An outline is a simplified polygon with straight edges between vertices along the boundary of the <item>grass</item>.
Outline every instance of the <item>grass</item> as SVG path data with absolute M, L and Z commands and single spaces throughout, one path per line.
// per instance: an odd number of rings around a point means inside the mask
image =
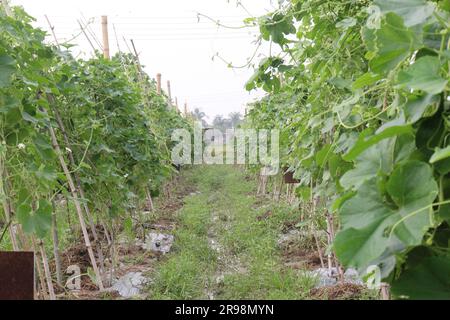
M 246 181 L 243 171 L 231 166 L 204 166 L 196 167 L 188 173 L 191 181 L 201 193 L 186 198 L 185 206 L 179 213 L 179 226 L 176 232 L 175 248 L 165 261 L 161 262 L 150 289 L 150 299 L 208 299 L 208 291 L 213 291 L 216 299 L 299 299 L 306 298 L 316 280 L 302 272 L 284 268 L 277 245 L 277 241 L 282 223 L 292 215 L 290 208 L 282 205 L 270 205 L 266 208 L 251 209 L 257 200 L 255 196 L 255 180 Z M 222 248 L 220 254 L 209 245 L 212 236 Z M 267 210 L 271 210 L 272 216 L 260 221 L 256 218 Z M 222 281 L 216 281 L 219 276 L 223 277 Z

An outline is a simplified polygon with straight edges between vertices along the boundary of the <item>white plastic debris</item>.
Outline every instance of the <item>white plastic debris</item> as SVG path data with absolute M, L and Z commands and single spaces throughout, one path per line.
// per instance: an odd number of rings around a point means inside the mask
M 160 252 L 164 254 L 168 253 L 170 251 L 174 241 L 174 237 L 175 236 L 166 234 L 154 233 L 153 232 L 146 235 L 145 243 L 141 247 L 146 250 L 150 250 L 156 252 Z
M 117 280 L 113 281 L 112 291 L 113 290 L 117 291 L 122 297 L 131 298 L 140 295 L 141 291 L 145 284 L 149 282 L 148 279 L 143 276 L 141 272 L 131 272 L 126 274 Z
M 335 285 L 338 281 L 339 276 L 337 269 L 333 267 L 329 270 L 328 268 L 319 268 L 315 270 L 310 272 L 310 275 L 317 277 L 318 281 L 315 288 L 318 288 Z M 348 268 L 344 274 L 344 282 L 349 283 L 363 285 L 364 283 L 360 278 L 358 273 L 356 269 Z

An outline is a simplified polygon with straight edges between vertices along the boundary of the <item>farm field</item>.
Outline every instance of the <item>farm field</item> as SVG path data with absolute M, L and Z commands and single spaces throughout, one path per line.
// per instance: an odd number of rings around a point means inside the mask
M 74 11 L 87 3 L 65 3 L 73 9 L 63 17 L 61 4 L 52 6 L 48 15 L 43 7 L 26 0 L 0 0 L 0 300 L 236 300 L 450 300 L 450 0 L 348 0 L 218 1 L 215 7 L 205 0 L 141 3 L 131 0 L 129 4 L 112 1 L 110 9 L 93 2 L 88 16 Z M 137 13 L 153 9 L 154 17 Z M 110 15 L 97 15 L 99 8 Z

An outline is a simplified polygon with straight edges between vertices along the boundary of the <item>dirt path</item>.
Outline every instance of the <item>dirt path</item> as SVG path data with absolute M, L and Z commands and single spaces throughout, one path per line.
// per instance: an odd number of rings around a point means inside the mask
M 303 271 L 285 267 L 281 251 L 278 247 L 278 241 L 285 221 L 294 219 L 297 214 L 286 204 L 275 204 L 269 199 L 256 198 L 256 182 L 246 176 L 244 171 L 237 167 L 229 166 L 206 166 L 195 168 L 184 173 L 185 182 L 198 191 L 184 198 L 184 205 L 176 215 L 178 221 L 175 233 L 174 250 L 161 260 L 152 276 L 153 281 L 149 289 L 149 299 L 269 299 L 273 298 L 298 299 L 307 297 L 315 281 Z

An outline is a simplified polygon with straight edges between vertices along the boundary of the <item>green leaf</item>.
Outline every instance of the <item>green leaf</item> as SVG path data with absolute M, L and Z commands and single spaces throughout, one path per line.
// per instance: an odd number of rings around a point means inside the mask
M 439 299 L 450 300 L 450 257 L 432 257 L 424 258 L 420 263 L 405 270 L 392 284 L 391 290 L 394 295 L 400 298 L 432 300 Z
M 434 153 L 430 159 L 429 162 L 432 164 L 439 161 L 443 160 L 450 157 L 450 146 L 445 147 L 444 149 L 438 148 L 437 147 Z
M 36 234 L 39 238 L 44 238 L 49 230 L 51 229 L 52 223 L 52 214 L 53 208 L 49 201 L 43 199 L 39 200 L 39 206 L 34 215 L 34 226 Z
M 375 56 L 369 61 L 370 69 L 376 73 L 383 73 L 388 72 L 394 69 L 410 55 L 415 50 L 419 48 L 421 44 L 415 33 L 411 30 L 405 27 L 403 23 L 402 18 L 393 13 L 388 13 L 383 21 L 382 21 L 380 29 L 373 30 L 369 29 L 365 29 L 365 41 L 368 47 L 376 49 Z
M 403 18 L 405 25 L 409 27 L 425 22 L 427 18 L 431 16 L 435 9 L 435 4 L 425 0 L 375 0 L 374 4 L 380 7 L 382 13 L 392 12 Z
M 412 134 L 414 129 L 409 125 L 395 125 L 390 127 L 380 128 L 382 130 L 376 134 L 371 136 L 367 137 L 367 134 L 361 134 L 359 138 L 356 142 L 354 146 L 350 149 L 348 153 L 343 156 L 343 159 L 347 161 L 352 161 L 364 151 L 370 147 L 387 138 L 400 135 L 407 134 Z
M 415 90 L 421 90 L 433 95 L 433 94 L 437 94 L 443 91 L 448 81 L 440 76 L 441 65 L 438 57 L 426 56 L 421 58 L 420 58 L 412 65 L 405 70 L 400 72 L 398 76 L 398 83 L 399 87 L 406 87 Z
M 23 229 L 26 233 L 33 233 L 34 229 L 34 223 L 32 217 L 31 218 L 32 209 L 30 205 L 26 203 L 22 203 L 17 209 L 17 218 Z
M 364 74 L 355 80 L 352 85 L 352 89 L 354 90 L 363 88 L 363 87 L 371 85 L 383 78 L 381 75 L 375 74 L 369 72 Z
M 420 244 L 423 236 L 431 226 L 429 213 L 433 202 L 438 192 L 438 187 L 433 177 L 432 169 L 426 164 L 418 161 L 410 161 L 397 167 L 392 174 L 387 184 L 386 192 L 395 202 L 394 207 L 385 201 L 384 188 L 379 187 L 375 178 L 368 180 L 360 186 L 355 196 L 346 201 L 341 207 L 340 214 L 342 229 L 338 234 L 335 240 L 334 247 L 341 262 L 346 266 L 351 266 L 361 269 L 365 268 L 387 251 L 393 253 L 402 251 L 404 247 Z
M 408 100 L 403 109 L 404 109 L 406 119 L 407 123 L 413 124 L 422 118 L 424 114 L 430 105 L 438 103 L 440 99 L 438 95 L 424 94 L 420 96 L 416 96 L 408 97 Z
M 384 140 L 369 148 L 362 153 L 357 159 L 355 168 L 345 173 L 340 180 L 341 185 L 346 189 L 357 188 L 367 180 L 374 178 L 379 172 L 385 175 L 389 175 L 397 164 L 407 160 L 415 149 L 415 143 L 414 136 L 408 134 Z
M 7 87 L 10 83 L 11 79 L 11 75 L 15 72 L 16 69 L 15 64 L 16 63 L 14 59 L 9 56 L 1 54 L 0 55 L 0 88 L 2 88 Z

